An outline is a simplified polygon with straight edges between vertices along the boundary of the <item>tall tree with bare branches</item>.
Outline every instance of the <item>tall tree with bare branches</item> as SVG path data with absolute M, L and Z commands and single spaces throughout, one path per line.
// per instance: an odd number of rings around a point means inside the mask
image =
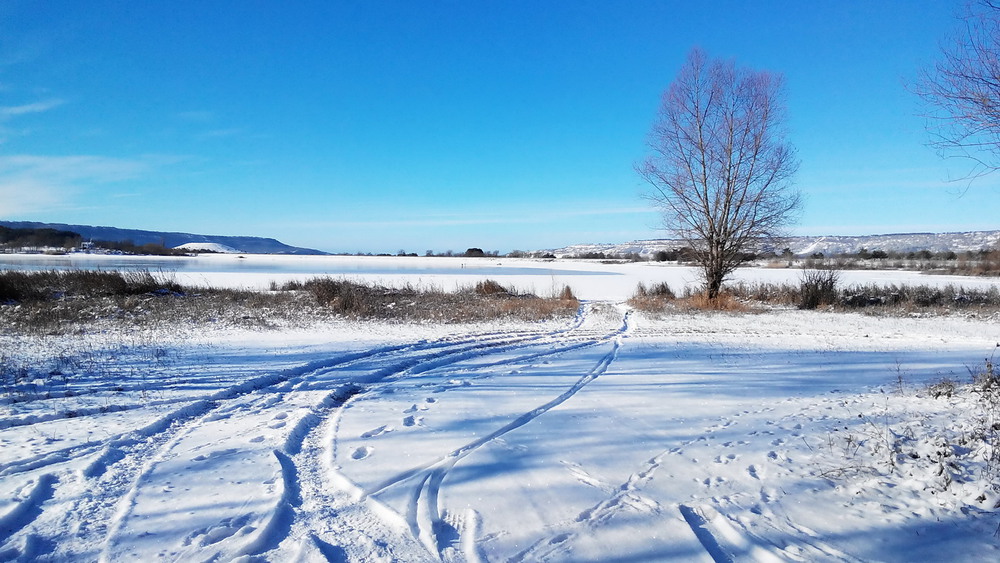
M 944 156 L 956 156 L 970 159 L 973 164 L 969 174 L 970 179 L 1000 169 L 1000 1 L 981 0 L 975 3 L 967 5 L 961 16 L 961 25 L 956 36 L 942 46 L 941 57 L 934 66 L 925 70 L 914 89 L 926 104 L 927 129 L 931 135 L 931 144 Z
M 764 242 L 781 236 L 783 228 L 794 219 L 802 199 L 791 183 L 798 166 L 794 148 L 785 140 L 782 78 L 773 73 L 737 67 L 732 60 L 710 60 L 700 49 L 693 49 L 676 78 L 662 96 L 661 106 L 648 140 L 650 155 L 636 167 L 640 175 L 652 188 L 648 196 L 662 212 L 665 227 L 692 248 L 703 276 L 708 299 L 716 299 L 725 280 Z

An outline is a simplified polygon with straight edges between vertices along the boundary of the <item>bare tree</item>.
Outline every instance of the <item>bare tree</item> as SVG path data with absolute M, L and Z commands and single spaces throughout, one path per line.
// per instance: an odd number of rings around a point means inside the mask
M 652 128 L 648 143 L 651 153 L 636 169 L 652 187 L 649 197 L 662 211 L 666 228 L 694 249 L 695 259 L 701 268 L 708 298 L 716 299 L 724 281 L 762 242 L 779 237 L 800 206 L 800 194 L 792 188 L 791 179 L 798 167 L 794 148 L 785 141 L 782 79 L 779 75 L 737 67 L 733 61 L 710 60 L 700 49 L 694 49 L 674 81 L 664 93 L 658 116 Z
M 973 167 L 969 175 L 970 179 L 1000 169 L 1000 2 L 981 0 L 967 6 L 961 18 L 963 24 L 955 37 L 941 48 L 942 56 L 933 67 L 925 70 L 914 89 L 927 105 L 928 130 L 932 137 L 931 144 L 944 156 L 957 156 L 971 159 Z

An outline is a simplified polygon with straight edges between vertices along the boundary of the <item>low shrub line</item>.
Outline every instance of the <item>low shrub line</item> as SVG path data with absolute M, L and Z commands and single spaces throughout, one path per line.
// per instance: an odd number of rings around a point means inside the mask
M 408 320 L 434 320 L 450 322 L 478 321 L 506 317 L 518 318 L 524 320 L 540 320 L 557 316 L 575 315 L 580 303 L 567 285 L 553 297 L 540 297 L 530 294 L 523 294 L 489 279 L 477 282 L 474 286 L 460 288 L 452 293 L 433 289 L 417 289 L 409 285 L 391 288 L 375 285 L 367 285 L 327 277 L 310 279 L 300 285 L 294 284 L 290 287 L 299 288 L 311 294 L 319 305 L 338 314 L 354 318 L 370 318 Z
M 1000 288 L 994 286 L 987 288 L 969 288 L 951 284 L 941 286 L 888 284 L 860 284 L 841 286 L 840 272 L 836 270 L 803 270 L 799 283 L 741 282 L 727 285 L 718 299 L 710 301 L 702 292 L 689 290 L 678 298 L 665 282 L 648 288 L 641 282 L 628 303 L 637 309 L 651 312 L 662 311 L 668 308 L 734 311 L 750 311 L 754 304 L 792 306 L 802 309 L 814 309 L 825 307 L 834 310 L 912 311 L 917 310 L 1000 310 Z
M 126 323 L 132 325 L 218 324 L 251 327 L 296 326 L 331 317 L 404 321 L 467 322 L 507 318 L 538 320 L 575 314 L 580 304 L 568 286 L 548 297 L 520 293 L 493 280 L 485 280 L 453 292 L 407 286 L 390 288 L 325 277 L 272 285 L 270 291 L 183 287 L 167 275 L 138 271 L 130 272 L 73 270 L 32 272 L 0 271 L 0 330 L 10 333 L 35 334 L 67 333 L 96 322 Z

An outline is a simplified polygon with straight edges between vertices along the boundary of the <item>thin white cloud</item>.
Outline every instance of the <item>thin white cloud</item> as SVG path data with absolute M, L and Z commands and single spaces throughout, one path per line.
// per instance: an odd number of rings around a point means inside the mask
M 0 216 L 4 217 L 73 207 L 79 205 L 81 196 L 91 187 L 136 178 L 150 166 L 143 160 L 134 160 L 85 155 L 62 156 L 13 155 L 0 157 Z
M 63 202 L 75 195 L 75 189 L 71 186 L 62 186 L 58 190 L 42 182 L 37 182 L 29 178 L 19 178 L 5 179 L 0 176 L 0 217 L 7 219 L 19 215 L 63 207 Z
M 14 106 L 0 106 L 0 118 L 8 119 L 12 117 L 35 113 L 43 113 L 66 103 L 62 100 L 56 99 L 52 99 Z

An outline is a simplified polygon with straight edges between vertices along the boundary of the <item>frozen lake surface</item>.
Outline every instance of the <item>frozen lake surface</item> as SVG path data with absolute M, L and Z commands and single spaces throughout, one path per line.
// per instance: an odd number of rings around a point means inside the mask
M 244 273 L 281 275 L 298 274 L 327 275 L 387 275 L 398 274 L 498 276 L 507 275 L 549 275 L 557 271 L 560 275 L 616 275 L 615 272 L 588 271 L 546 267 L 545 262 L 505 264 L 505 259 L 475 258 L 449 258 L 445 259 L 423 258 L 417 261 L 403 257 L 279 256 L 261 255 L 172 257 L 76 254 L 58 255 L 31 255 L 0 255 L 0 270 L 25 270 L 32 271 L 81 269 L 85 270 L 126 271 L 146 270 L 154 272 L 198 273 Z
M 292 280 L 301 281 L 318 276 L 330 276 L 393 287 L 405 285 L 450 291 L 486 279 L 494 279 L 517 290 L 545 296 L 556 294 L 566 285 L 579 297 L 588 300 L 625 300 L 633 294 L 638 283 L 667 283 L 677 294 L 701 284 L 697 268 L 685 265 L 647 262 L 610 264 L 592 260 L 434 257 L 240 255 L 209 254 L 192 257 L 115 256 L 74 254 L 63 256 L 19 255 L 0 255 L 0 269 L 32 270 L 61 269 L 146 270 L 165 273 L 184 285 L 263 289 Z M 841 272 L 841 285 L 882 284 L 943 286 L 948 284 L 970 288 L 984 288 L 998 285 L 999 279 L 941 275 L 927 275 L 911 271 L 885 270 L 849 270 Z M 799 283 L 802 269 L 781 267 L 746 267 L 738 270 L 732 277 L 732 282 Z

